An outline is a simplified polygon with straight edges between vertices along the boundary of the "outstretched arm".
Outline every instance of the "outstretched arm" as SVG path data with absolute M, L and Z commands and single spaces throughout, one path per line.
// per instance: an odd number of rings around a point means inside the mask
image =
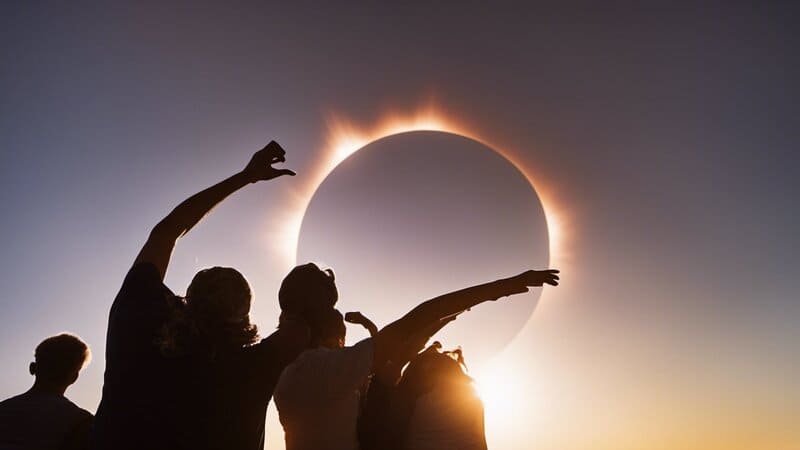
M 286 169 L 277 169 L 271 166 L 285 161 L 285 152 L 277 142 L 272 141 L 261 150 L 255 153 L 245 169 L 210 187 L 192 196 L 180 204 L 153 228 L 146 242 L 136 258 L 135 263 L 144 262 L 152 263 L 157 269 L 163 281 L 168 266 L 172 251 L 178 238 L 182 237 L 219 203 L 231 194 L 248 184 L 264 180 L 269 180 L 284 175 L 296 175 L 293 171 Z
M 402 358 L 402 353 L 407 352 L 407 341 L 421 335 L 429 337 L 449 322 L 447 319 L 455 316 L 485 301 L 496 300 L 502 297 L 527 292 L 530 287 L 547 285 L 558 286 L 558 270 L 534 271 L 530 270 L 516 276 L 464 289 L 443 295 L 427 301 L 419 305 L 400 319 L 383 328 L 375 338 L 375 367 L 381 367 L 385 361 Z M 427 328 L 431 333 L 424 333 Z

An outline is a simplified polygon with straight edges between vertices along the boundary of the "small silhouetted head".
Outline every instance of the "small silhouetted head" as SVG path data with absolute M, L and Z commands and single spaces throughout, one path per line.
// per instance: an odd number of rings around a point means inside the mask
M 415 398 L 425 394 L 443 385 L 468 384 L 472 383 L 472 378 L 466 374 L 466 367 L 461 350 L 439 352 L 441 345 L 436 342 L 411 361 L 403 374 L 399 387 L 405 394 Z
M 35 348 L 35 361 L 30 364 L 30 373 L 43 382 L 66 387 L 75 382 L 81 369 L 89 362 L 91 356 L 89 348 L 79 337 L 66 333 L 47 338 Z
M 187 288 L 186 298 L 173 298 L 170 318 L 163 328 L 159 341 L 163 354 L 170 356 L 203 353 L 213 355 L 221 349 L 240 348 L 254 343 L 258 338 L 257 327 L 250 322 L 251 290 L 249 284 L 242 274 L 233 268 L 223 267 L 214 267 L 198 271 Z
M 342 315 L 336 308 L 329 308 L 327 309 L 317 310 L 315 313 L 307 315 L 305 319 L 308 324 L 311 331 L 311 336 L 310 347 L 324 347 L 334 349 L 344 347 L 346 332 L 346 326 Z
M 282 311 L 291 314 L 296 314 L 303 316 L 309 311 L 333 308 L 338 299 L 338 292 L 335 282 L 335 275 L 331 269 L 322 270 L 316 264 L 308 263 L 296 267 L 283 279 L 279 292 L 279 302 Z

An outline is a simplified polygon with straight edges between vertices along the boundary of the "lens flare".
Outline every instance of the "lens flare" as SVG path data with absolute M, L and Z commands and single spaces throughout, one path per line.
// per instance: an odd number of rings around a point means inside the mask
M 550 261 L 551 266 L 561 268 L 565 265 L 566 216 L 563 209 L 557 206 L 553 192 L 537 177 L 535 182 L 532 171 L 525 167 L 513 153 L 489 142 L 476 131 L 477 127 L 467 125 L 454 114 L 446 112 L 432 102 L 409 113 L 400 113 L 389 110 L 370 126 L 359 126 L 340 114 L 333 113 L 328 115 L 326 122 L 328 133 L 324 150 L 317 166 L 313 168 L 312 173 L 302 175 L 306 181 L 294 194 L 290 211 L 283 217 L 278 218 L 278 251 L 283 255 L 288 266 L 294 265 L 297 251 L 301 224 L 310 201 L 317 189 L 328 175 L 346 158 L 373 141 L 396 134 L 414 131 L 437 131 L 453 133 L 478 141 L 497 151 L 523 173 L 538 194 L 543 205 L 548 229 Z
M 486 424 L 485 429 L 490 433 L 506 433 L 512 431 L 509 425 L 518 423 L 514 420 L 516 412 L 520 410 L 523 403 L 528 400 L 528 384 L 519 380 L 517 373 L 506 366 L 501 369 L 495 364 L 491 364 L 474 376 L 475 386 L 484 406 Z

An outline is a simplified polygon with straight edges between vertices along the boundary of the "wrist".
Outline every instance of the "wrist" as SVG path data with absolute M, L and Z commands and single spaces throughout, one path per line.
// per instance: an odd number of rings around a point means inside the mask
M 234 177 L 243 185 L 251 184 L 256 183 L 261 180 L 255 174 L 251 173 L 245 169 L 235 174 Z

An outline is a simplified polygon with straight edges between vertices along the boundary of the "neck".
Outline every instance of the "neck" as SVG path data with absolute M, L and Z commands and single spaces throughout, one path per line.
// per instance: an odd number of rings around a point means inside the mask
M 61 383 L 56 383 L 44 380 L 37 378 L 30 390 L 31 392 L 42 393 L 54 394 L 63 396 L 68 386 Z

